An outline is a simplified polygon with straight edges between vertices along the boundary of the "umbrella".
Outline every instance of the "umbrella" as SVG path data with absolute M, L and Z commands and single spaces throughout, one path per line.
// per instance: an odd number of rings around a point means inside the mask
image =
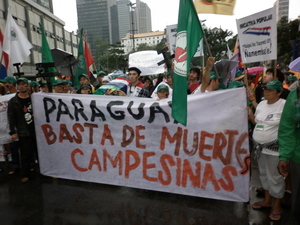
M 262 73 L 264 72 L 264 67 L 252 67 L 247 69 L 247 74 L 251 74 Z
M 54 62 L 56 67 L 61 74 L 67 76 L 73 76 L 73 70 L 72 66 L 74 66 L 77 62 L 76 58 L 70 53 L 65 51 L 61 49 L 53 49 L 51 50 Z
M 227 59 L 222 59 L 216 62 L 215 61 L 215 66 L 219 75 L 221 78 L 220 82 L 222 83 L 226 83 L 227 81 L 231 76 L 231 71 L 236 68 L 237 64 L 238 66 L 238 61 L 235 61 Z M 214 68 L 213 66 L 213 70 L 215 70 Z
M 297 72 L 300 72 L 300 57 L 297 58 L 290 63 L 289 65 L 289 69 Z

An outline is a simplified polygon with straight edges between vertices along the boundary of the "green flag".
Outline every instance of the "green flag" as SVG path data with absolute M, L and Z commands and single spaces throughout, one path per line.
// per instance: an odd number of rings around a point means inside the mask
M 204 34 L 199 20 L 192 0 L 180 0 L 178 20 L 177 29 L 177 33 L 175 54 L 174 67 L 175 65 L 174 74 L 173 85 L 172 108 L 172 115 L 175 120 L 184 125 L 186 125 L 187 121 L 187 92 L 188 88 L 187 81 L 188 70 L 190 66 L 191 61 L 196 52 L 199 45 L 200 40 L 204 37 Z
M 53 56 L 52 58 L 52 53 L 49 46 L 48 41 L 47 41 L 44 28 L 42 24 L 39 24 L 41 32 L 42 38 L 42 63 L 54 63 Z M 56 67 L 50 67 L 48 70 L 48 72 L 53 73 L 57 72 L 55 68 Z M 50 77 L 51 86 L 53 83 L 55 79 L 54 77 Z M 43 68 L 43 72 L 45 72 L 44 70 Z
M 83 28 L 81 28 L 80 35 L 80 39 L 78 47 L 78 62 L 76 66 L 75 73 L 74 86 L 78 91 L 80 87 L 79 79 L 79 76 L 82 74 L 87 74 L 87 72 L 86 63 L 84 53 L 83 36 Z

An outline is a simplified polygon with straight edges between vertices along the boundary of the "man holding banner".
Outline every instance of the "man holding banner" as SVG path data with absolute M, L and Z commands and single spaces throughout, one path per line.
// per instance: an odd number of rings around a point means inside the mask
M 37 152 L 35 131 L 33 117 L 33 113 L 30 94 L 28 90 L 29 83 L 26 78 L 19 78 L 17 81 L 19 91 L 8 103 L 8 107 L 7 111 L 9 124 L 9 128 L 12 142 L 19 140 L 21 157 L 21 175 L 22 177 L 21 182 L 24 183 L 28 182 L 30 174 L 31 168 L 32 160 Z

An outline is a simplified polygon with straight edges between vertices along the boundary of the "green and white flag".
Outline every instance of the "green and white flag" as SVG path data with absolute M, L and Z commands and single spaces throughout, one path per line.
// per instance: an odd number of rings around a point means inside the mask
M 42 39 L 42 63 L 54 63 L 53 57 L 46 37 L 44 28 L 42 24 L 40 23 L 39 25 L 40 27 Z M 48 70 L 48 72 L 53 73 L 57 72 L 55 67 L 50 67 Z M 53 85 L 55 79 L 54 77 L 50 77 L 51 86 L 52 85 Z M 43 72 L 46 72 L 44 69 L 43 70 Z
M 83 34 L 83 28 L 81 28 L 80 33 L 80 40 L 78 46 L 78 62 L 75 69 L 74 87 L 78 90 L 79 90 L 80 86 L 79 80 L 79 76 L 82 74 L 84 74 L 88 75 L 87 72 L 86 64 L 86 60 L 84 54 Z
M 178 20 L 177 31 L 176 45 L 175 52 L 175 64 L 173 85 L 172 108 L 172 115 L 175 120 L 184 125 L 188 124 L 187 123 L 187 93 L 188 87 L 187 82 L 188 70 L 190 66 L 191 61 L 196 52 L 199 45 L 200 40 L 204 37 L 204 34 L 199 20 L 192 0 L 180 0 Z

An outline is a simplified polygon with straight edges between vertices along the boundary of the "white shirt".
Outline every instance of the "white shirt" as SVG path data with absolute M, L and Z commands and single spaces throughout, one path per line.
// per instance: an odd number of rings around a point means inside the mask
M 257 106 L 255 114 L 255 119 L 256 125 L 254 129 L 253 135 L 253 139 L 257 142 L 261 144 L 267 143 L 278 139 L 278 132 L 279 124 L 281 116 L 285 102 L 285 100 L 280 98 L 279 100 L 272 104 L 268 104 L 266 100 L 260 102 Z M 263 153 L 271 155 L 279 155 L 279 153 L 263 148 L 262 153 Z

